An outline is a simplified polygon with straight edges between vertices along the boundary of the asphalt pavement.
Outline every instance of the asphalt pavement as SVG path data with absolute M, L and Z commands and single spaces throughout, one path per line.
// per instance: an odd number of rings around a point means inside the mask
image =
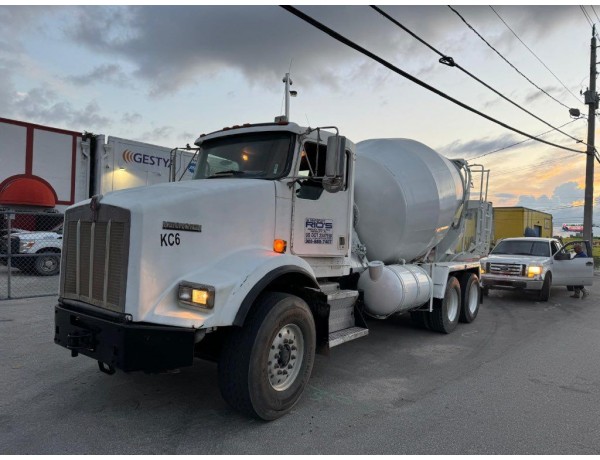
M 383 321 L 369 320 L 370 335 L 333 349 L 328 357 L 318 356 L 308 389 L 291 413 L 271 423 L 244 417 L 231 410 L 218 394 L 216 364 L 200 361 L 178 373 L 151 375 L 140 373 L 107 375 L 100 373 L 95 362 L 85 357 L 71 358 L 68 351 L 53 344 L 53 309 L 56 297 L 0 301 L 0 454 L 471 454 L 600 454 L 600 276 L 596 276 L 591 296 L 583 300 L 570 298 L 565 288 L 553 288 L 549 302 L 537 302 L 533 296 L 494 290 L 486 299 L 474 324 L 461 324 L 453 334 L 443 335 L 416 328 L 406 316 Z

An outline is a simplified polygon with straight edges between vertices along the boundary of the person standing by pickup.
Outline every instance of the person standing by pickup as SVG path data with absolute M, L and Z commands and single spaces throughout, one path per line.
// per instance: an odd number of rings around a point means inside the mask
M 571 297 L 575 298 L 579 298 L 581 292 L 581 298 L 583 299 L 587 297 L 589 293 L 584 286 L 574 286 L 574 293 Z M 582 246 L 579 244 L 575 244 L 574 247 L 575 254 L 574 258 L 582 258 L 580 257 L 587 258 L 588 256 L 583 250 Z

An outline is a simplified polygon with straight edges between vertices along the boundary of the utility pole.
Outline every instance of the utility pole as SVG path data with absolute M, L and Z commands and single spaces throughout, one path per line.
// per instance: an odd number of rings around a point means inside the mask
M 589 240 L 592 245 L 593 204 L 594 206 L 593 188 L 594 184 L 595 136 L 595 113 L 598 102 L 598 96 L 596 92 L 596 49 L 595 26 L 592 29 L 590 69 L 590 82 L 589 89 L 585 94 L 585 103 L 589 106 L 588 119 L 588 127 L 587 148 L 586 173 L 584 203 L 584 210 L 583 233 L 584 239 Z

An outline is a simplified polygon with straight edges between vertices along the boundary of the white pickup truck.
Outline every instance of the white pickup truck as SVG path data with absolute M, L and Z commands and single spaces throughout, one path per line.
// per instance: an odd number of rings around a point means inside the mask
M 552 238 L 523 237 L 502 239 L 486 258 L 481 258 L 481 283 L 483 295 L 488 295 L 489 289 L 516 289 L 537 291 L 539 301 L 548 301 L 550 294 L 551 286 L 585 286 L 592 285 L 594 266 L 591 246 L 588 241 L 573 241 L 563 246 L 559 240 Z M 573 246 L 580 243 L 588 257 L 574 257 Z
M 10 239 L 11 249 L 11 266 L 27 273 L 35 274 L 41 276 L 51 276 L 59 274 L 62 245 L 63 231 L 63 223 L 50 230 L 46 231 L 30 231 L 18 229 L 13 229 L 10 236 L 4 235 L 0 241 L 0 265 L 7 265 L 8 257 L 8 242 Z

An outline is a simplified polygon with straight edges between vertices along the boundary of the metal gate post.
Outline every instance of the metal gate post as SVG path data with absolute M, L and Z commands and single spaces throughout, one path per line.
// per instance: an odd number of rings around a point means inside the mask
M 6 214 L 7 218 L 7 278 L 7 298 L 11 300 L 11 260 L 12 250 L 11 227 L 12 223 L 11 222 L 11 218 L 13 214 L 9 212 Z

